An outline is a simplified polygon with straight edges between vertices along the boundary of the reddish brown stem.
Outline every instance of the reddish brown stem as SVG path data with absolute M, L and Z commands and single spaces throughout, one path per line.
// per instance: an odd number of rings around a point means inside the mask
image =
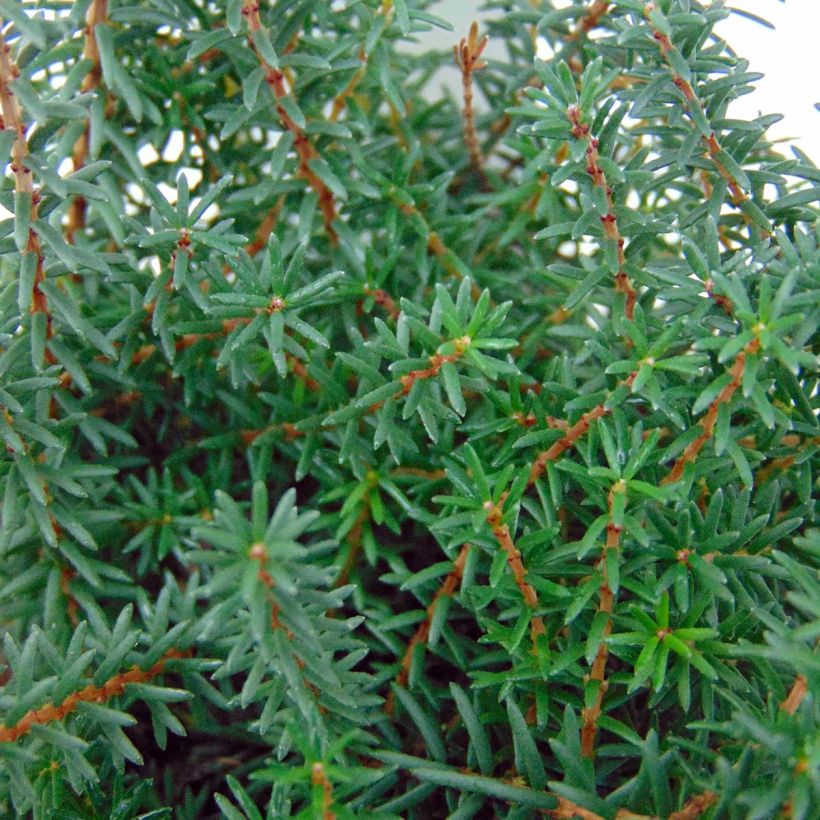
M 684 806 L 680 810 L 670 814 L 668 820 L 695 820 L 707 811 L 706 810 L 717 802 L 718 797 L 714 792 L 706 791 L 690 798 Z
M 534 610 L 538 605 L 538 599 L 536 591 L 526 580 L 527 571 L 521 559 L 521 554 L 513 542 L 508 525 L 502 522 L 502 512 L 501 505 L 487 501 L 484 505 L 487 515 L 487 521 L 499 545 L 505 553 L 516 584 L 521 592 L 522 597 L 526 605 Z M 547 634 L 542 616 L 531 616 L 531 638 L 534 645 L 539 636 Z
M 598 26 L 601 18 L 607 13 L 610 5 L 610 0 L 594 0 L 585 14 L 580 19 L 575 27 L 568 37 L 570 41 L 576 40 Z
M 581 121 L 581 111 L 574 105 L 568 109 L 567 115 L 572 126 L 572 136 L 586 143 L 587 147 L 585 152 L 587 160 L 586 171 L 595 186 L 603 191 L 608 213 L 600 217 L 605 239 L 612 241 L 616 245 L 618 268 L 615 277 L 615 289 L 625 295 L 625 318 L 632 320 L 637 293 L 624 269 L 625 263 L 624 239 L 620 233 L 612 195 L 612 189 L 609 185 L 604 171 L 600 164 L 599 145 L 598 140 L 592 136 L 589 126 Z
M 606 409 L 605 404 L 601 404 L 586 413 L 574 424 L 566 429 L 566 434 L 544 451 L 540 452 L 534 461 L 530 471 L 529 485 L 533 484 L 545 471 L 547 463 L 554 461 L 575 444 L 588 430 L 591 422 L 608 414 L 610 411 Z M 631 386 L 637 376 L 637 372 L 633 372 L 622 384 Z M 562 426 L 559 422 L 555 426 Z
M 453 260 L 456 254 L 447 247 L 436 232 L 432 230 L 421 211 L 413 204 L 400 197 L 397 191 L 391 190 L 388 195 L 401 213 L 410 218 L 411 225 L 421 237 L 426 239 L 428 253 L 438 259 L 448 274 L 459 280 L 464 277 Z M 474 295 L 476 295 L 477 286 L 474 286 Z
M 583 808 L 572 801 L 566 798 L 556 795 L 558 802 L 556 808 L 542 811 L 543 814 L 556 820 L 604 820 L 601 816 L 589 810 Z
M 582 719 L 583 723 L 580 734 L 582 753 L 585 757 L 594 757 L 597 722 L 601 712 L 603 700 L 607 687 L 605 674 L 608 655 L 608 645 L 606 640 L 611 632 L 614 595 L 610 586 L 606 565 L 606 558 L 610 549 L 619 550 L 622 527 L 613 520 L 613 504 L 615 495 L 626 493 L 626 483 L 620 480 L 613 485 L 608 496 L 609 521 L 606 528 L 606 544 L 598 564 L 602 577 L 599 595 L 598 612 L 607 614 L 607 619 L 599 646 L 590 671 L 589 680 L 598 684 L 594 700 L 591 706 L 582 710 Z
M 541 814 L 560 820 L 605 820 L 602 816 L 578 805 L 566 798 L 556 795 L 558 806 L 554 809 L 540 811 Z M 682 809 L 668 815 L 667 820 L 695 820 L 717 801 L 717 795 L 710 790 L 689 799 Z M 658 820 L 657 816 L 638 814 L 624 808 L 619 808 L 615 815 L 615 820 Z
M 372 289 L 366 284 L 364 290 L 365 295 L 372 297 L 375 303 L 385 309 L 392 320 L 396 320 L 398 318 L 400 311 L 394 299 L 384 290 L 380 288 Z
M 401 386 L 390 398 L 397 399 L 408 395 L 416 381 L 425 380 L 436 377 L 445 363 L 453 363 L 459 361 L 468 349 L 470 342 L 468 336 L 453 341 L 454 352 L 447 354 L 435 353 L 429 357 L 430 367 L 420 369 L 401 375 L 400 380 Z M 385 400 L 372 403 L 367 409 L 367 413 L 373 413 L 379 410 L 384 404 Z
M 362 548 L 364 526 L 370 516 L 369 493 L 363 501 L 362 507 L 347 536 L 347 540 L 349 547 L 345 560 L 332 585 L 336 588 L 341 587 L 347 583 L 351 572 L 356 563 L 359 554 Z
M 112 676 L 101 686 L 90 685 L 77 692 L 70 694 L 58 705 L 47 703 L 38 709 L 29 711 L 11 727 L 0 726 L 0 743 L 13 742 L 24 736 L 36 725 L 43 725 L 54 721 L 61 720 L 76 710 L 80 703 L 104 703 L 121 694 L 129 683 L 145 683 L 162 673 L 168 660 L 184 657 L 186 654 L 176 649 L 170 649 L 156 663 L 146 670 L 134 666 L 129 670 Z
M 76 574 L 74 570 L 66 566 L 60 567 L 60 589 L 66 600 L 66 611 L 70 622 L 73 626 L 77 626 L 78 622 L 78 603 L 70 588 L 70 582 Z
M 443 364 L 456 362 L 463 356 L 469 346 L 471 340 L 467 337 L 455 340 L 454 344 L 455 350 L 450 354 L 435 353 L 430 358 L 430 367 L 413 371 L 400 377 L 402 387 L 395 397 L 405 396 L 409 393 L 416 381 L 428 379 L 438 375 Z
M 420 468 L 409 466 L 397 466 L 390 471 L 390 476 L 410 476 L 422 478 L 431 481 L 435 481 L 440 480 L 446 477 L 446 473 L 444 469 L 431 470 L 427 470 Z
M 601 17 L 605 15 L 611 3 L 606 0 L 593 0 L 588 10 L 579 20 L 575 27 L 565 38 L 565 42 L 572 47 L 577 47 L 583 36 L 587 35 L 591 30 L 599 25 Z M 505 113 L 502 117 L 490 126 L 490 132 L 495 136 L 500 139 L 510 126 L 513 120 L 510 114 Z M 582 70 L 583 65 L 576 55 L 569 54 L 567 58 L 567 64 L 573 72 L 578 73 Z M 623 85 L 629 80 L 623 75 L 613 79 L 612 87 L 618 87 Z M 543 88 L 543 84 L 539 78 L 534 77 L 527 83 L 527 87 Z M 524 88 L 515 93 L 515 102 L 518 103 L 524 93 Z
M 281 102 L 288 94 L 285 84 L 285 74 L 280 70 L 270 65 L 256 47 L 253 41 L 253 34 L 263 30 L 259 12 L 259 6 L 257 0 L 243 0 L 242 13 L 247 20 L 249 32 L 249 44 L 265 74 L 265 81 L 271 89 L 276 102 L 275 109 L 283 127 L 294 136 L 294 147 L 299 158 L 298 175 L 305 180 L 318 197 L 326 231 L 333 244 L 337 244 L 338 236 L 332 222 L 336 217 L 336 207 L 333 195 L 329 188 L 310 167 L 310 162 L 321 157 L 307 135 L 290 116 Z
M 0 111 L 2 115 L 2 128 L 13 130 L 15 137 L 11 151 L 11 162 L 10 167 L 15 179 L 15 192 L 30 200 L 30 221 L 33 225 L 37 218 L 40 198 L 39 192 L 34 186 L 31 170 L 26 166 L 29 154 L 25 125 L 23 121 L 21 109 L 11 84 L 19 75 L 19 69 L 12 59 L 10 46 L 6 43 L 4 32 L 0 28 Z M 24 254 L 34 254 L 36 258 L 32 295 L 29 310 L 31 314 L 42 313 L 47 316 L 46 337 L 52 336 L 51 318 L 45 294 L 41 291 L 41 286 L 45 279 L 43 255 L 39 235 L 30 226 Z
M 296 438 L 302 437 L 304 433 L 296 428 L 294 424 L 290 422 L 282 422 L 277 424 L 273 424 L 263 428 L 257 429 L 244 429 L 238 432 L 243 443 L 247 446 L 251 445 L 259 436 L 274 430 L 281 430 L 286 440 L 290 441 Z
M 441 599 L 452 596 L 461 580 L 470 548 L 470 544 L 464 544 L 456 559 L 453 568 L 434 595 L 426 610 L 426 617 L 417 628 L 410 640 L 401 661 L 399 671 L 396 677 L 396 683 L 401 686 L 405 686 L 408 681 L 413 656 L 416 646 L 426 644 L 430 631 L 434 614 Z M 392 690 L 385 701 L 384 711 L 388 714 L 392 714 L 394 710 L 394 696 Z
M 266 246 L 269 239 L 277 223 L 283 207 L 285 203 L 285 196 L 282 195 L 267 214 L 259 225 L 254 236 L 254 239 L 245 246 L 245 251 L 252 257 Z
M 669 67 L 673 82 L 683 96 L 691 127 L 697 127 L 696 123 L 691 114 L 691 110 L 695 107 L 703 113 L 703 107 L 691 82 L 678 74 L 668 57 L 674 47 L 668 35 L 651 26 L 652 34 L 662 57 Z M 719 156 L 722 148 L 714 132 L 702 137 L 702 141 L 705 146 L 707 154 L 719 175 L 726 181 L 731 195 L 732 204 L 738 207 L 742 206 L 749 198 L 734 175 L 726 168 Z M 648 18 L 652 11 L 656 10 L 655 2 L 647 2 L 644 8 L 644 14 Z M 752 224 L 749 216 L 744 212 L 743 217 L 747 224 Z
M 348 98 L 352 97 L 365 75 L 369 56 L 363 43 L 358 54 L 359 66 L 344 89 L 334 98 L 329 118 L 331 122 L 336 122 L 346 107 Z M 393 0 L 384 0 L 377 13 L 385 18 L 384 29 L 388 27 L 394 14 Z
M 87 10 L 85 19 L 83 57 L 91 62 L 91 66 L 81 86 L 82 92 L 89 93 L 100 86 L 102 75 L 100 55 L 95 33 L 96 26 L 107 21 L 108 0 L 92 0 Z M 67 222 L 65 230 L 66 241 L 73 244 L 75 234 L 85 228 L 87 203 L 83 196 L 77 195 L 72 200 L 67 213 Z M 72 155 L 73 168 L 75 172 L 86 164 L 89 146 L 89 125 L 87 122 L 84 130 L 73 146 Z
M 321 762 L 315 762 L 312 767 L 311 776 L 311 784 L 322 787 L 322 809 L 321 820 L 336 820 L 337 815 L 332 810 L 332 785 Z
M 453 46 L 454 55 L 456 63 L 461 68 L 464 104 L 463 112 L 465 141 L 474 167 L 479 171 L 483 164 L 483 159 L 475 125 L 475 117 L 473 103 L 473 72 L 486 66 L 485 62 L 479 60 L 482 53 L 488 42 L 488 38 L 485 34 L 479 41 L 477 22 L 472 22 L 467 38 L 462 38 L 458 45 Z
M 780 705 L 781 709 L 791 715 L 795 713 L 800 706 L 808 692 L 808 682 L 806 676 L 798 673 L 787 697 Z
M 730 402 L 734 394 L 741 384 L 747 356 L 756 353 L 759 347 L 759 342 L 755 337 L 738 356 L 729 371 L 733 379 L 726 385 L 712 402 L 703 418 L 698 422 L 703 431 L 697 438 L 688 445 L 673 466 L 668 475 L 661 480 L 661 485 L 672 483 L 680 479 L 687 463 L 694 462 L 698 454 L 713 435 L 720 405 Z

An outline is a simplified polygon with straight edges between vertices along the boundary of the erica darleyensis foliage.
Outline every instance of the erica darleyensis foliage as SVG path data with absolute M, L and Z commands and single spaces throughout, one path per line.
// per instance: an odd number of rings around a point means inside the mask
M 72 818 L 675 818 L 812 818 L 819 808 L 820 540 L 817 526 L 820 172 L 806 155 L 766 139 L 776 114 L 740 121 L 730 105 L 760 77 L 712 31 L 730 12 L 724 3 L 689 0 L 492 0 L 483 26 L 453 30 L 428 0 L 41 0 L 0 0 L 0 155 L 5 163 L 0 202 L 13 215 L 0 222 L 0 503 L 0 815 Z M 449 29 L 456 53 L 425 47 L 433 27 Z M 448 93 L 442 71 L 460 79 Z

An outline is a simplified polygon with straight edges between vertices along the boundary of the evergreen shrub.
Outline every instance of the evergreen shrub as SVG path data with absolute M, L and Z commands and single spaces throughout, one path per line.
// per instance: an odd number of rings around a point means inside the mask
M 7 158 L 0 201 L 14 215 L 0 223 L 0 431 L 3 437 L 0 550 L 0 816 L 47 818 L 622 818 L 815 818 L 820 804 L 818 519 L 819 171 L 806 155 L 766 139 L 776 114 L 741 121 L 730 107 L 759 77 L 712 30 L 730 11 L 723 3 L 692 0 L 491 0 L 487 24 L 452 33 L 456 56 L 424 47 L 431 27 L 449 27 L 428 0 L 37 0 L 0 0 L 0 157 Z M 460 94 L 441 90 L 442 70 L 461 78 Z

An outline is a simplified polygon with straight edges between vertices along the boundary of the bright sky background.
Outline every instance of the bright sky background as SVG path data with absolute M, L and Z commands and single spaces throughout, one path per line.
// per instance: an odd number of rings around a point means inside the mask
M 809 155 L 815 163 L 820 163 L 820 113 L 813 106 L 820 98 L 820 0 L 726 0 L 726 6 L 745 10 L 765 19 L 776 27 L 772 30 L 734 13 L 717 27 L 717 32 L 738 55 L 750 61 L 750 70 L 764 73 L 754 92 L 735 101 L 731 110 L 735 117 L 750 118 L 762 114 L 779 113 L 784 115 L 784 119 L 769 129 L 770 139 L 788 138 Z M 451 22 L 456 30 L 455 34 L 437 30 L 424 35 L 426 44 L 435 48 L 447 48 L 458 37 L 465 35 L 472 19 L 480 19 L 481 0 L 442 0 L 430 10 Z M 555 7 L 567 6 L 567 0 L 552 0 Z M 792 153 L 785 148 L 783 153 L 790 157 Z

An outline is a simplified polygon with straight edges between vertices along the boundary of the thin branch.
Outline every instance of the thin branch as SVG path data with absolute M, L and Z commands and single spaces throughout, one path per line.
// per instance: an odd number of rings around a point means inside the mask
M 540 810 L 540 814 L 560 820 L 605 820 L 602 816 L 590 810 L 583 808 L 572 801 L 559 795 L 555 795 L 559 805 L 554 809 Z M 671 813 L 665 820 L 695 820 L 717 801 L 717 796 L 714 792 L 706 791 L 689 799 L 681 810 Z M 620 807 L 614 816 L 615 820 L 661 820 L 656 816 L 639 814 Z
M 461 261 L 453 251 L 445 245 L 437 233 L 433 230 L 420 210 L 409 198 L 401 196 L 397 189 L 391 186 L 388 195 L 401 213 L 408 217 L 411 225 L 419 236 L 426 240 L 427 252 L 438 259 L 448 274 L 460 281 L 463 277 L 462 272 L 453 260 Z
M 254 239 L 245 245 L 245 250 L 251 258 L 266 246 L 271 235 L 278 221 L 285 203 L 286 199 L 285 195 L 281 195 L 273 206 L 265 216 L 255 232 Z
M 583 37 L 600 24 L 600 20 L 607 13 L 610 3 L 603 0 L 593 0 L 587 12 L 581 17 L 573 30 L 565 36 L 565 46 L 555 58 L 556 60 L 565 59 L 571 70 L 579 74 L 583 67 L 580 60 L 573 53 L 583 41 Z M 513 122 L 511 114 L 505 113 L 502 117 L 490 126 L 490 131 L 496 138 L 496 144 L 500 141 Z M 543 88 L 543 83 L 538 77 L 532 77 L 525 87 Z M 519 89 L 514 96 L 514 105 L 519 102 L 524 93 L 525 89 Z M 612 85 L 617 86 L 623 84 L 625 77 L 621 75 L 613 81 Z
M 662 486 L 679 480 L 683 473 L 686 464 L 694 461 L 700 451 L 713 435 L 720 405 L 730 402 L 734 394 L 741 384 L 747 356 L 756 353 L 759 348 L 759 342 L 756 337 L 739 353 L 729 372 L 733 379 L 726 385 L 712 402 L 703 418 L 698 422 L 703 431 L 698 437 L 687 446 L 670 471 L 661 481 Z
M 454 363 L 460 360 L 468 350 L 471 341 L 469 337 L 463 337 L 452 341 L 454 352 L 446 354 L 436 353 L 428 357 L 430 363 L 429 367 L 411 371 L 400 376 L 399 381 L 401 385 L 396 392 L 386 399 L 375 402 L 365 409 L 365 415 L 375 413 L 390 399 L 394 400 L 408 395 L 416 382 L 436 377 L 445 363 Z M 330 429 L 330 425 L 323 425 L 323 429 Z M 332 416 L 335 411 L 331 411 L 328 415 Z
M 607 619 L 599 646 L 590 671 L 589 680 L 598 684 L 592 705 L 582 710 L 583 723 L 580 734 L 582 753 L 587 758 L 593 757 L 597 724 L 607 686 L 605 675 L 608 652 L 607 638 L 611 632 L 614 594 L 609 583 L 606 560 L 610 550 L 619 550 L 622 527 L 614 518 L 614 501 L 616 495 L 626 494 L 626 483 L 620 479 L 612 487 L 608 496 L 608 509 L 609 519 L 606 529 L 606 544 L 597 565 L 602 577 L 599 593 L 598 613 L 606 613 Z
M 488 38 L 485 34 L 479 41 L 477 23 L 473 22 L 470 27 L 468 37 L 460 40 L 459 44 L 453 46 L 455 61 L 461 70 L 464 102 L 463 114 L 464 124 L 464 135 L 472 163 L 476 170 L 480 170 L 483 165 L 483 159 L 475 125 L 475 117 L 473 105 L 473 72 L 485 67 L 487 62 L 479 61 L 481 55 L 488 42 Z
M 347 535 L 348 551 L 345 560 L 333 582 L 333 587 L 337 588 L 346 584 L 362 548 L 364 525 L 371 516 L 369 492 L 363 498 L 362 507 Z
M 321 787 L 322 791 L 322 807 L 321 820 L 336 820 L 337 815 L 332 810 L 333 797 L 332 796 L 332 785 L 325 771 L 323 764 L 317 761 L 313 763 L 311 774 L 311 781 L 312 785 Z
M 289 95 L 285 86 L 285 74 L 280 70 L 270 65 L 257 48 L 252 35 L 263 30 L 257 0 L 243 0 L 242 15 L 247 19 L 249 32 L 248 42 L 265 74 L 265 81 L 271 89 L 276 102 L 275 109 L 283 127 L 294 136 L 294 148 L 299 159 L 298 175 L 305 180 L 318 197 L 326 232 L 334 245 L 338 243 L 338 236 L 332 224 L 337 215 L 335 201 L 331 191 L 310 166 L 310 162 L 321 157 L 307 135 L 288 114 L 281 101 Z
M 77 626 L 78 622 L 78 612 L 79 606 L 77 601 L 70 588 L 70 583 L 77 573 L 71 567 L 65 566 L 60 566 L 60 590 L 66 600 L 66 613 L 72 626 Z
M 101 686 L 90 685 L 67 696 L 58 706 L 50 702 L 39 708 L 28 712 L 12 726 L 0 726 L 0 743 L 14 742 L 28 733 L 36 725 L 42 725 L 63 719 L 76 710 L 81 703 L 104 703 L 117 696 L 121 695 L 128 684 L 147 682 L 163 672 L 167 661 L 184 657 L 186 653 L 176 649 L 169 649 L 161 658 L 146 671 L 134 665 L 130 670 L 112 676 Z
M 364 294 L 372 298 L 376 304 L 380 306 L 386 310 L 390 318 L 395 321 L 399 317 L 400 309 L 391 295 L 381 288 L 371 289 L 369 285 L 364 285 Z
M 684 806 L 680 810 L 670 814 L 668 820 L 695 820 L 707 811 L 706 810 L 716 803 L 718 799 L 718 795 L 711 791 L 706 791 L 690 798 Z
M 346 107 L 348 98 L 352 97 L 365 75 L 370 54 L 365 49 L 365 45 L 363 42 L 358 52 L 359 66 L 344 89 L 334 98 L 329 118 L 331 122 L 336 122 Z M 394 7 L 393 0 L 384 0 L 377 13 L 385 18 L 384 29 L 389 26 L 394 14 Z
M 438 375 L 442 366 L 446 363 L 453 363 L 461 359 L 468 349 L 471 342 L 470 337 L 464 337 L 453 341 L 454 352 L 450 354 L 435 353 L 430 358 L 430 367 L 413 371 L 402 375 L 400 379 L 402 386 L 400 391 L 396 394 L 395 398 L 408 395 L 416 381 L 429 379 Z
M 781 709 L 791 715 L 797 711 L 808 692 L 808 682 L 806 676 L 798 673 L 787 697 L 780 705 Z
M 601 18 L 606 14 L 611 4 L 609 0 L 593 0 L 588 10 L 579 20 L 575 27 L 569 35 L 567 39 L 573 41 L 580 39 L 583 35 L 587 35 L 590 31 L 598 26 Z
M 31 170 L 26 165 L 29 155 L 25 125 L 23 121 L 21 109 L 11 84 L 19 75 L 19 70 L 12 58 L 10 46 L 5 42 L 5 32 L 0 28 L 0 111 L 2 115 L 0 126 L 5 130 L 13 130 L 15 135 L 11 151 L 11 162 L 10 167 L 15 179 L 15 192 L 23 199 L 27 199 L 30 210 L 30 224 L 37 220 L 40 193 L 34 186 Z M 30 225 L 24 255 L 33 254 L 35 258 L 35 268 L 32 295 L 29 310 L 31 314 L 42 313 L 46 315 L 46 339 L 52 335 L 51 317 L 45 295 L 40 288 L 45 279 L 43 255 L 39 236 Z
M 591 410 L 583 414 L 579 420 L 567 429 L 565 435 L 560 439 L 552 444 L 547 450 L 540 452 L 534 461 L 530 471 L 529 485 L 534 484 L 544 472 L 548 463 L 556 460 L 576 443 L 589 429 L 591 422 L 608 414 L 610 411 L 606 409 L 604 402 Z M 631 386 L 637 376 L 637 372 L 633 372 L 621 385 Z
M 625 314 L 627 319 L 632 320 L 637 293 L 624 269 L 625 262 L 624 239 L 620 233 L 612 195 L 612 189 L 609 185 L 604 171 L 600 165 L 599 144 L 597 139 L 591 134 L 589 125 L 582 123 L 580 110 L 574 105 L 568 109 L 567 115 L 572 127 L 572 134 L 574 138 L 584 141 L 587 145 L 586 151 L 587 163 L 586 171 L 595 186 L 602 190 L 608 212 L 600 218 L 605 239 L 613 242 L 617 250 L 617 261 L 618 269 L 615 275 L 615 290 L 625 295 Z
M 444 598 L 452 596 L 461 580 L 470 548 L 470 544 L 465 544 L 455 560 L 453 568 L 434 595 L 426 610 L 426 617 L 419 625 L 409 642 L 400 663 L 400 668 L 395 680 L 398 685 L 403 686 L 407 684 L 415 648 L 419 645 L 425 645 L 428 640 L 433 618 L 439 602 Z M 394 695 L 391 690 L 385 702 L 384 711 L 390 715 L 394 710 Z
M 671 71 L 673 82 L 683 96 L 686 110 L 693 128 L 698 128 L 697 124 L 691 113 L 696 108 L 705 119 L 704 109 L 691 82 L 677 72 L 670 58 L 670 53 L 674 51 L 674 47 L 668 35 L 657 29 L 650 23 L 653 38 L 657 44 L 661 55 Z M 702 136 L 701 140 L 704 144 L 708 155 L 717 172 L 726 182 L 730 191 L 732 204 L 739 209 L 750 199 L 736 178 L 725 166 L 719 155 L 723 150 L 713 130 L 708 136 Z M 657 7 L 652 0 L 644 5 L 644 16 L 648 18 Z M 751 219 L 744 210 L 743 217 L 747 224 L 751 224 Z
M 512 539 L 508 525 L 502 522 L 502 512 L 500 504 L 494 504 L 488 500 L 484 505 L 487 515 L 487 521 L 499 545 L 505 553 L 515 581 L 527 606 L 534 610 L 538 607 L 538 599 L 536 591 L 526 580 L 527 571 L 521 559 L 521 553 L 516 547 Z M 531 616 L 531 639 L 534 645 L 539 635 L 546 635 L 546 629 L 542 616 Z
M 91 62 L 91 66 L 82 84 L 81 89 L 83 93 L 90 93 L 101 85 L 102 73 L 101 60 L 95 33 L 96 26 L 107 21 L 108 7 L 108 0 L 91 0 L 85 18 L 83 58 Z M 85 228 L 87 204 L 85 197 L 76 194 L 69 206 L 65 231 L 66 240 L 70 243 L 74 242 L 75 234 Z M 86 164 L 89 147 L 90 133 L 90 124 L 87 122 L 82 133 L 73 146 L 72 155 L 73 170 L 76 172 Z
M 285 421 L 277 424 L 272 424 L 260 429 L 243 429 L 239 431 L 239 436 L 244 446 L 251 446 L 261 435 L 275 431 L 281 431 L 283 435 L 284 440 L 289 441 L 304 436 L 303 432 L 297 429 L 294 423 Z

